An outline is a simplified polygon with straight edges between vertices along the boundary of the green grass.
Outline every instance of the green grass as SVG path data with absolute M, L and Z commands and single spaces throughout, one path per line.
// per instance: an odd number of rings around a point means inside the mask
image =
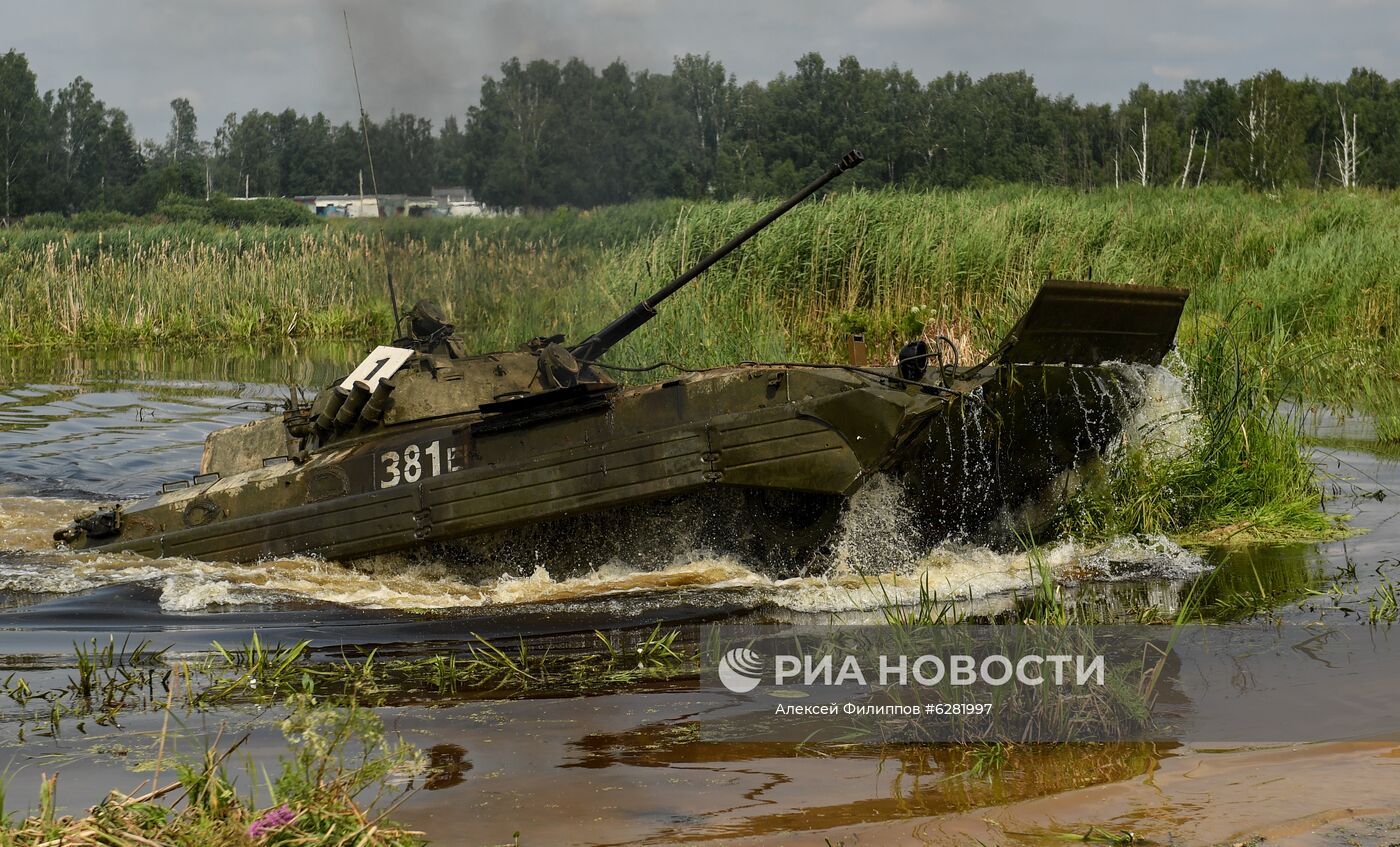
M 1400 377 L 1396 325 L 1400 281 L 1400 207 L 1389 193 L 1293 193 L 1275 197 L 1227 189 L 1075 192 L 1006 187 L 962 192 L 844 192 L 798 207 L 670 304 L 656 330 L 699 365 L 721 361 L 718 350 L 694 347 L 695 333 L 711 327 L 699 318 L 723 315 L 729 335 L 771 323 L 760 315 L 775 308 L 783 317 L 776 325 L 788 353 L 831 357 L 840 353 L 842 330 L 862 329 L 882 342 L 899 340 L 910 309 L 923 304 L 933 320 L 960 323 L 979 346 L 993 342 L 1020 313 L 1046 274 L 1191 287 L 1192 307 L 1206 331 L 1245 299 L 1258 305 L 1231 318 L 1255 340 L 1277 334 L 1287 343 L 1309 342 L 1294 353 Z M 511 345 L 558 327 L 579 338 L 767 211 L 767 202 L 687 203 L 660 201 L 586 212 L 561 212 L 512 218 L 337 221 L 296 228 L 130 223 L 81 232 L 44 227 L 0 233 L 0 262 L 22 284 L 5 288 L 0 324 L 15 342 L 72 336 L 99 324 L 114 332 L 133 323 L 132 297 L 160 310 L 128 337 L 162 339 L 193 328 L 232 334 L 282 334 L 296 312 L 318 307 L 357 309 L 382 321 L 388 310 L 382 275 L 387 258 L 408 300 L 419 290 L 442 299 L 476 347 Z M 471 318 L 500 312 L 505 293 L 528 293 L 517 320 L 486 325 Z M 304 334 L 358 333 L 367 327 L 305 316 Z M 225 307 L 234 302 L 263 311 L 268 320 L 250 328 Z M 184 308 L 196 309 L 202 317 L 186 322 Z
M 972 778 L 981 778 L 1000 773 L 1006 766 L 1011 756 L 1012 743 L 997 741 L 975 743 L 964 748 L 965 773 Z
M 385 818 L 386 778 L 394 773 L 412 774 L 423 771 L 423 758 L 417 750 L 388 738 L 381 720 L 371 711 L 353 704 L 335 707 L 302 696 L 289 701 L 290 714 L 281 724 L 290 746 L 279 773 L 260 791 L 252 785 L 239 785 L 225 767 L 225 759 L 243 743 L 239 741 L 221 751 L 209 748 L 199 760 L 166 762 L 175 779 L 128 796 L 115 791 L 83 815 L 60 815 L 58 804 L 58 774 L 42 777 L 38 810 L 20 819 L 0 808 L 0 844 L 4 847 L 149 845 L 154 844 L 187 847 L 249 847 L 260 844 L 341 845 L 404 847 L 426 843 L 420 834 L 402 829 Z M 151 782 L 160 776 L 159 759 Z
M 904 340 L 913 310 L 985 350 L 1011 325 L 1047 275 L 1183 286 L 1193 291 L 1184 340 L 1210 334 L 1227 318 L 1245 346 L 1278 349 L 1286 377 L 1328 402 L 1353 402 L 1388 411 L 1384 431 L 1393 437 L 1400 404 L 1400 202 L 1378 192 L 1254 194 L 1234 189 L 1075 191 L 1006 187 L 958 192 L 845 191 L 799 207 L 664 307 L 663 315 L 616 352 L 631 363 L 666 356 L 704 366 L 747 357 L 839 358 L 847 331 L 863 330 L 880 351 Z M 470 348 L 509 349 L 538 334 L 561 332 L 580 339 L 766 211 L 767 202 L 697 203 L 659 201 L 585 212 L 563 211 L 510 218 L 334 221 L 293 228 L 127 223 L 83 231 L 41 227 L 0 231 L 0 341 L 12 344 L 137 342 L 292 335 L 369 338 L 389 332 L 385 269 L 391 267 L 404 300 L 432 296 L 455 317 Z
M 1254 540 L 1322 537 L 1340 530 L 1336 521 L 1318 508 L 1320 501 L 1316 470 L 1306 459 L 1300 423 L 1279 413 L 1280 385 L 1267 375 L 1276 362 L 1268 351 L 1244 345 L 1234 329 L 1221 326 L 1208 336 L 1201 336 L 1185 351 L 1192 407 L 1199 419 L 1183 452 L 1174 456 L 1151 456 L 1143 451 L 1129 452 L 1099 470 L 1100 480 L 1081 489 L 1063 510 L 1065 529 L 1080 537 L 1099 538 L 1117 534 L 1173 534 L 1195 542 L 1222 543 Z
M 596 632 L 586 648 L 558 652 L 532 650 L 525 642 L 498 643 L 473 635 L 461 645 L 436 654 L 410 659 L 381 659 L 375 651 L 330 657 L 314 655 L 307 640 L 288 645 L 264 643 L 255 632 L 247 643 L 229 647 L 213 641 L 207 653 L 177 659 L 145 642 L 138 644 L 92 641 L 74 645 L 74 670 L 64 684 L 44 687 L 13 671 L 0 680 L 0 699 L 19 710 L 6 716 L 17 721 L 21 738 L 27 733 L 58 737 L 71 727 L 83 733 L 85 720 L 101 726 L 117 726 L 120 714 L 134 711 L 212 708 L 244 703 L 271 703 L 299 693 L 341 697 L 372 705 L 403 698 L 467 695 L 585 695 L 698 674 L 699 653 L 676 643 L 680 630 L 665 630 L 658 624 L 650 630 L 626 635 Z
M 1090 826 L 1086 831 L 1070 833 L 1051 833 L 1050 837 L 1060 841 L 1108 845 L 1135 845 L 1151 843 L 1128 830 L 1112 830 L 1096 826 Z

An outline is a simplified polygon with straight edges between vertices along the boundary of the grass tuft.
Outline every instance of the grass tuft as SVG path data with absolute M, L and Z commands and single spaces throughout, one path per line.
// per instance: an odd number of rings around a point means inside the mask
M 355 705 L 336 707 L 301 696 L 289 701 L 290 715 L 282 724 L 292 751 L 261 801 L 238 786 L 223 765 L 242 740 L 222 751 L 208 749 L 198 761 L 177 764 L 178 779 L 139 795 L 113 793 L 82 816 L 60 814 L 58 807 L 58 774 L 42 777 L 37 811 L 24 818 L 0 817 L 0 843 L 10 847 L 36 847 L 62 844 L 77 847 L 110 847 L 114 845 L 186 845 L 204 847 L 249 847 L 267 844 L 298 845 L 360 845 L 364 847 L 406 847 L 425 843 L 420 833 L 405 830 L 386 819 L 383 802 L 392 790 L 386 781 L 392 774 L 414 775 L 423 769 L 422 757 L 413 747 L 387 739 L 381 719 L 371 711 Z

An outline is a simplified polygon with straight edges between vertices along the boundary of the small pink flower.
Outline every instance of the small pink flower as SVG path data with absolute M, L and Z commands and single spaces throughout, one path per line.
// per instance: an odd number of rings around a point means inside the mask
M 266 812 L 249 826 L 248 833 L 249 837 L 256 839 L 293 821 L 297 815 L 288 806 L 284 805 L 278 808 Z

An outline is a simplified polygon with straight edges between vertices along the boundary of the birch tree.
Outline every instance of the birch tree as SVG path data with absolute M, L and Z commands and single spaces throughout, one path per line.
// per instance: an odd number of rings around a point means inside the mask
M 1140 137 L 1141 150 L 1129 148 L 1130 153 L 1132 153 L 1137 164 L 1140 184 L 1144 187 L 1148 185 L 1148 119 L 1146 106 L 1142 110 L 1142 121 Z
M 1357 185 L 1357 162 L 1366 151 L 1358 149 L 1357 118 L 1355 111 L 1351 115 L 1351 124 L 1348 128 L 1346 113 L 1339 99 L 1337 104 L 1341 122 L 1341 137 L 1333 140 L 1333 151 L 1337 174 L 1334 178 L 1347 190 Z
M 1188 152 L 1182 174 L 1179 183 L 1179 187 L 1183 189 L 1186 187 L 1188 179 L 1190 175 L 1194 151 L 1196 146 L 1197 130 L 1193 128 L 1190 132 L 1189 141 Z

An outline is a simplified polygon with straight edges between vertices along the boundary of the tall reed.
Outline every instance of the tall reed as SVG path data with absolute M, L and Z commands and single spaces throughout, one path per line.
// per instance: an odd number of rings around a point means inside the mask
M 1268 376 L 1283 393 L 1374 412 L 1383 436 L 1394 437 L 1400 415 L 1400 203 L 1394 195 L 1366 191 L 1261 195 L 1233 189 L 1098 191 L 1089 194 L 1018 186 L 956 192 L 848 191 L 800 206 L 664 306 L 663 314 L 614 352 L 624 364 L 669 357 L 701 366 L 747 358 L 840 358 L 846 333 L 859 330 L 887 354 L 921 323 L 931 322 L 972 350 L 989 350 L 1024 309 L 1046 276 L 1181 286 L 1192 290 L 1183 342 L 1225 323 L 1244 346 L 1277 351 Z M 511 348 L 536 335 L 560 332 L 582 338 L 766 211 L 769 201 L 683 204 L 665 201 L 600 210 L 478 220 L 341 221 L 305 227 L 228 229 L 201 225 L 126 225 L 90 232 L 18 229 L 0 233 L 0 342 L 12 345 L 263 338 L 280 335 L 377 339 L 390 332 L 386 276 L 391 271 L 402 298 L 440 300 L 473 349 Z

